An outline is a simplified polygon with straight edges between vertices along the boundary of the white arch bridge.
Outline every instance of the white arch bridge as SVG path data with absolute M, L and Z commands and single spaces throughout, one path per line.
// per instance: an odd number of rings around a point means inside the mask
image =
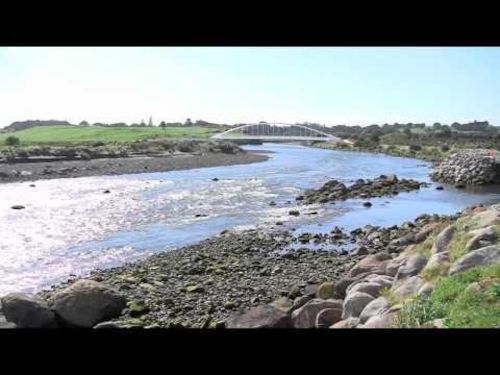
M 342 143 L 350 143 L 350 142 L 317 129 L 302 125 L 297 124 L 275 123 L 255 123 L 253 124 L 247 124 L 235 127 L 221 133 L 215 134 L 211 139 L 244 140 L 266 140 L 285 141 L 289 140 L 306 141 L 326 141 Z

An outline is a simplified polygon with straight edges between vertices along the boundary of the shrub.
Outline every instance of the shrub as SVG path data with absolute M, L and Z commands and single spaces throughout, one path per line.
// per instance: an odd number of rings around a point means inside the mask
M 442 145 L 444 146 L 441 146 L 441 151 L 444 152 L 448 152 L 450 149 L 450 147 L 446 145 Z
M 12 136 L 10 136 L 5 139 L 5 144 L 9 146 L 16 146 L 20 144 L 20 141 L 18 137 Z
M 421 146 L 412 144 L 413 145 L 408 146 L 410 147 L 410 151 L 419 151 L 423 148 Z

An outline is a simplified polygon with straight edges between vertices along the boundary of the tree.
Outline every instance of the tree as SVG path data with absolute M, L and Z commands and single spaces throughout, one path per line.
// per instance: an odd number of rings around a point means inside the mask
M 447 137 L 451 136 L 452 132 L 449 126 L 448 125 L 444 125 L 442 129 L 441 134 L 443 137 Z
M 79 125 L 80 126 L 89 126 L 89 123 L 86 121 L 84 120 L 80 122 Z
M 141 127 L 145 127 L 146 125 L 143 119 L 141 119 L 140 125 Z
M 18 137 L 12 136 L 10 136 L 5 139 L 5 144 L 9 146 L 18 146 L 20 143 L 20 141 Z
M 159 127 L 161 127 L 166 133 L 166 129 L 167 125 L 164 121 L 161 121 L 160 125 L 159 123 Z
M 403 131 L 406 136 L 410 137 L 411 135 L 411 129 L 407 127 L 403 130 Z
M 152 117 L 150 117 L 148 122 L 148 126 L 151 127 L 155 126 L 153 124 Z
M 434 131 L 439 131 L 444 127 L 438 122 L 437 122 L 433 124 L 432 129 Z
M 185 121 L 185 126 L 192 126 L 192 122 L 190 118 L 187 118 L 186 123 Z

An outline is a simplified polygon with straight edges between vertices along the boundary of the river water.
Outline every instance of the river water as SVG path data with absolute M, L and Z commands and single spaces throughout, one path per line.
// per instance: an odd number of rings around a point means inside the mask
M 329 231 L 334 224 L 348 230 L 368 224 L 384 226 L 400 224 L 423 213 L 451 214 L 473 204 L 500 200 L 500 190 L 493 188 L 472 191 L 458 190 L 445 185 L 445 190 L 438 191 L 435 184 L 421 190 L 390 197 L 370 199 L 373 204 L 371 208 L 362 207 L 363 200 L 353 200 L 306 208 L 298 207 L 302 214 L 297 217 L 288 215 L 288 211 L 297 207 L 294 198 L 302 189 L 319 186 L 333 177 L 348 184 L 359 178 L 373 178 L 383 174 L 395 173 L 398 177 L 430 182 L 428 175 L 430 164 L 419 160 L 375 154 L 317 149 L 285 144 L 266 144 L 257 146 L 244 146 L 248 150 L 269 153 L 269 160 L 259 163 L 156 173 L 45 180 L 35 181 L 36 187 L 31 187 L 32 182 L 0 184 L 0 295 L 11 292 L 33 293 L 70 277 L 88 274 L 92 269 L 118 266 L 156 253 L 199 241 L 216 234 L 225 229 L 244 229 L 252 227 L 269 227 L 279 221 L 299 233 L 303 231 Z M 24 204 L 25 210 L 10 210 L 14 204 Z M 311 211 L 317 211 L 318 215 L 307 215 Z M 269 206 L 270 201 L 276 202 L 276 206 Z M 107 189 L 111 190 L 109 194 L 102 193 Z

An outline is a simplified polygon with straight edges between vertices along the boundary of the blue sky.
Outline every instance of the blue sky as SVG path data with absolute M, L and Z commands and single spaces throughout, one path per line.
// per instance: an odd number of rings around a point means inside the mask
M 286 122 L 315 122 L 331 125 L 335 124 L 362 125 L 402 122 L 448 123 L 486 120 L 500 126 L 500 48 L 335 48 L 246 48 L 240 47 L 166 48 L 125 48 L 119 47 L 83 48 L 0 48 L 0 127 L 17 120 L 36 119 L 64 119 L 76 123 L 85 120 L 92 122 L 138 122 L 152 115 L 154 121 L 183 121 L 187 118 L 228 123 L 265 121 Z

